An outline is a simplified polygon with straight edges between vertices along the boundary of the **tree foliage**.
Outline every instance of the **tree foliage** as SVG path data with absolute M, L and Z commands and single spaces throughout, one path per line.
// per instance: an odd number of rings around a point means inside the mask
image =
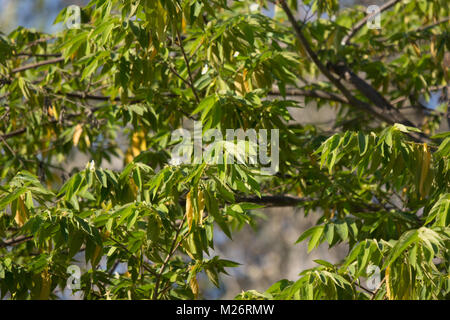
M 421 102 L 435 90 L 447 89 L 448 79 L 449 14 L 446 0 L 389 1 L 382 6 L 381 29 L 367 29 L 363 7 L 340 9 L 337 0 L 304 1 L 313 19 L 298 19 L 296 1 L 278 0 L 273 18 L 251 9 L 253 1 L 199 0 L 92 0 L 81 12 L 81 28 L 67 29 L 52 35 L 21 28 L 0 37 L 0 294 L 15 299 L 52 299 L 57 289 L 66 287 L 75 254 L 82 252 L 91 268 L 81 276 L 80 289 L 86 299 L 189 299 L 202 297 L 196 275 L 204 271 L 212 284 L 219 286 L 219 275 L 238 264 L 210 254 L 218 228 L 231 239 L 234 231 L 246 223 L 255 223 L 255 210 L 264 206 L 296 206 L 319 217 L 316 225 L 299 236 L 298 242 L 307 240 L 309 252 L 325 241 L 330 247 L 346 242 L 350 248 L 347 257 L 337 265 L 317 259 L 318 266 L 301 272 L 297 281 L 280 280 L 265 292 L 247 291 L 236 296 L 240 299 L 447 299 L 450 291 L 449 264 L 450 220 L 449 166 L 450 132 L 435 133 L 447 113 L 447 101 L 433 109 L 428 108 Z M 215 164 L 170 165 L 171 133 L 189 120 L 201 121 L 204 129 L 280 129 L 280 166 L 276 176 L 259 175 L 258 167 L 246 164 Z M 312 101 L 319 108 L 327 104 L 338 110 L 333 133 L 312 125 L 293 122 L 288 108 L 300 108 Z M 87 154 L 92 161 L 82 168 L 67 172 L 65 162 L 75 150 Z M 366 289 L 362 280 L 371 276 L 372 265 L 380 269 L 380 284 L 373 290 Z M 119 172 L 102 168 L 102 163 L 123 154 L 124 168 Z M 73 17 L 64 9 L 54 22 L 66 22 Z M 118 263 L 127 263 L 127 273 L 113 273 Z M 102 256 L 107 258 L 106 268 L 98 267 Z M 292 96 L 304 97 L 304 102 L 292 100 Z M 118 140 L 125 135 L 125 148 Z M 259 1 L 262 7 L 271 3 Z

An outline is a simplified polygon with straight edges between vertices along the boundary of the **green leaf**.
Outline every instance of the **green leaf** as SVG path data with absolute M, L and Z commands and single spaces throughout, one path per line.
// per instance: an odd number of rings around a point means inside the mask
M 418 230 L 409 230 L 402 235 L 392 249 L 388 257 L 383 265 L 382 269 L 384 269 L 393 263 L 411 244 L 419 240 L 419 235 Z
M 98 181 L 102 184 L 103 187 L 107 188 L 107 177 L 103 170 L 96 169 L 95 172 L 96 177 Z
M 23 188 L 16 189 L 12 192 L 7 195 L 7 196 L 0 199 L 0 210 L 3 210 L 5 207 L 27 191 L 27 188 L 25 187 L 21 187 Z
M 365 154 L 368 149 L 368 147 L 369 137 L 361 132 L 360 133 L 359 131 L 358 136 L 359 153 L 362 157 Z
M 315 259 L 317 260 L 312 260 L 315 262 L 328 268 L 334 268 L 334 265 L 326 261 L 319 259 Z
M 214 94 L 203 99 L 198 106 L 192 113 L 192 115 L 194 115 L 201 111 L 205 114 L 211 110 L 211 109 L 214 105 L 216 101 L 216 97 Z
M 216 200 L 210 192 L 209 190 L 204 190 L 207 192 L 204 192 L 205 196 L 206 204 L 208 212 L 213 216 L 214 220 L 219 226 L 226 235 L 228 238 L 232 239 L 231 233 L 228 225 L 225 219 L 219 211 L 218 205 Z
M 323 234 L 324 226 L 317 226 L 310 229 L 301 236 L 296 242 L 297 243 L 303 240 L 302 237 L 309 231 L 310 231 L 307 236 L 308 238 L 309 234 L 311 236 L 310 240 L 308 244 L 308 253 L 317 246 L 322 235 Z
M 440 157 L 446 157 L 450 156 L 450 137 L 448 137 L 441 143 L 437 151 L 436 150 L 436 155 L 438 155 Z
M 337 234 L 339 235 L 342 240 L 342 241 L 346 241 L 348 237 L 348 227 L 346 222 L 344 221 L 340 221 L 336 223 L 335 226 Z
M 449 225 L 450 221 L 450 192 L 442 195 L 439 199 L 433 206 L 430 211 L 426 220 L 425 225 L 429 224 L 434 220 L 436 220 L 434 224 L 437 226 L 441 226 L 444 227 Z
M 329 223 L 325 225 L 324 234 L 326 239 L 330 246 L 333 242 L 334 236 L 334 226 L 336 226 L 332 223 Z

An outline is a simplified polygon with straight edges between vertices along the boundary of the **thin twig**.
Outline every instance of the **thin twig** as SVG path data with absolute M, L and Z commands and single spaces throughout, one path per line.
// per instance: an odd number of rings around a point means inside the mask
M 347 88 L 341 83 L 339 79 L 335 78 L 320 60 L 316 53 L 311 47 L 308 41 L 305 37 L 301 28 L 297 23 L 297 22 L 288 6 L 284 0 L 278 0 L 278 2 L 287 15 L 290 22 L 296 33 L 297 37 L 302 45 L 305 49 L 308 55 L 323 75 L 333 83 L 346 98 L 352 106 L 363 111 L 368 112 L 372 114 L 378 118 L 388 123 L 393 123 L 393 119 L 376 110 L 370 105 L 360 100 L 353 96 Z
M 132 252 L 128 250 L 128 248 L 117 240 L 109 236 L 108 238 L 110 239 L 123 249 L 132 257 L 138 260 L 138 259 Z M 145 270 L 149 272 L 153 275 L 157 276 L 157 273 L 149 266 L 144 262 L 143 261 L 143 266 Z
M 156 278 L 155 288 L 154 290 L 152 299 L 155 300 L 158 298 L 159 293 L 159 289 L 161 277 L 170 259 L 178 248 L 181 243 L 181 241 L 177 242 L 178 238 L 179 235 L 183 227 L 184 223 L 186 220 L 186 214 L 185 214 L 180 224 L 180 225 L 176 231 L 176 233 L 170 248 L 166 257 L 160 269 Z
M 373 300 L 378 292 L 382 286 L 386 279 L 387 278 L 383 278 L 383 279 L 380 283 L 376 290 L 374 291 L 372 295 L 371 300 Z
M 12 75 L 13 74 L 17 73 L 31 69 L 34 69 L 43 66 L 51 64 L 55 64 L 64 61 L 64 57 L 59 57 L 61 58 L 58 58 L 47 60 L 32 64 L 30 64 L 11 70 Z
M 31 53 L 23 52 L 21 53 L 16 54 L 13 56 L 19 57 L 23 56 L 30 57 L 44 57 L 48 58 L 53 57 L 61 57 L 61 54 L 59 53 L 49 53 L 45 54 Z
M 26 47 L 31 47 L 35 45 L 40 43 L 45 42 L 52 40 L 53 40 L 57 37 L 55 36 L 50 36 L 52 37 L 45 38 L 41 38 L 31 42 L 26 45 Z
M 4 241 L 0 241 L 0 248 L 17 245 L 21 243 L 26 242 L 33 239 L 33 236 L 20 236 L 18 237 L 10 240 Z
M 393 124 L 399 122 L 409 126 L 415 126 L 396 109 L 375 89 L 371 85 L 354 73 L 345 65 L 335 65 L 327 63 L 340 78 L 336 78 L 324 64 L 320 60 L 317 54 L 312 48 L 309 42 L 303 33 L 302 27 L 299 26 L 285 0 L 278 0 L 278 2 L 287 16 L 295 32 L 298 39 L 304 48 L 310 58 L 314 63 L 322 74 L 345 96 L 351 106 L 355 108 L 371 114 L 377 118 L 389 124 Z M 340 80 L 345 79 L 353 84 L 372 104 L 367 103 L 354 96 Z M 408 133 L 414 140 L 422 142 L 430 142 L 429 137 L 422 133 Z
M 191 87 L 191 86 L 190 82 L 182 77 L 173 67 L 169 65 L 168 68 L 169 66 L 170 71 L 174 74 L 187 85 L 190 87 Z
M 386 10 L 387 10 L 402 0 L 392 0 L 385 3 L 385 4 L 381 6 L 379 11 L 375 11 L 374 13 L 367 15 L 362 19 L 355 24 L 351 30 L 349 34 L 344 37 L 341 43 L 343 45 L 348 45 L 348 44 L 353 36 L 361 29 L 362 29 L 369 19 L 370 19 L 376 15 Z
M 180 48 L 185 61 L 190 81 L 190 86 L 193 92 L 196 99 L 197 103 L 200 103 L 200 100 L 194 85 L 194 81 L 192 75 L 192 73 L 190 67 L 189 60 L 184 49 L 182 42 L 181 36 L 179 31 L 178 28 L 176 28 L 179 45 Z
M 299 89 L 292 89 L 294 90 L 290 90 L 286 91 L 286 96 L 299 96 L 308 97 L 326 100 L 342 103 L 347 104 L 349 103 L 347 99 L 344 96 L 333 93 L 320 90 L 313 89 L 309 90 Z M 268 95 L 271 96 L 280 96 L 281 94 L 282 93 L 278 90 L 271 90 Z

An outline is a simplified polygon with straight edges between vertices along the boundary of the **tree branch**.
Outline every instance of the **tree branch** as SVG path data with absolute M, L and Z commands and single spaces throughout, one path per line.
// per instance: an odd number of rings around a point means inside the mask
M 418 28 L 407 32 L 409 34 L 413 34 L 422 32 L 428 30 L 445 23 L 449 21 L 450 19 L 450 17 L 447 17 L 427 25 L 422 26 Z M 384 37 L 377 40 L 380 42 L 385 42 L 389 40 L 389 37 Z
M 4 134 L 5 135 L 0 135 L 0 140 L 5 140 L 22 134 L 26 132 L 27 128 L 25 127 L 23 127 L 12 132 Z M 81 111 L 80 113 L 69 114 L 64 118 L 68 119 L 76 117 L 82 115 Z M 52 119 L 54 120 L 51 120 L 45 124 L 44 125 L 54 124 L 60 122 L 60 120 Z M 90 112 L 94 112 L 96 108 L 92 108 Z
M 185 214 L 177 230 L 174 238 L 168 253 L 156 277 L 155 287 L 154 290 L 153 294 L 152 299 L 155 300 L 158 298 L 159 293 L 159 289 L 161 277 L 170 259 L 178 248 L 181 243 L 181 241 L 177 242 L 178 238 L 178 237 L 183 227 L 184 223 L 186 219 L 186 214 Z
M 2 241 L 0 239 L 0 248 L 5 248 L 5 247 L 17 245 L 21 243 L 26 242 L 34 238 L 32 237 L 34 236 L 20 236 L 18 237 L 10 240 Z
M 286 95 L 289 96 L 299 96 L 315 98 L 332 101 L 347 104 L 349 104 L 348 100 L 343 96 L 333 93 L 320 90 L 313 89 L 309 90 L 299 89 L 293 89 L 295 90 L 286 91 Z M 281 94 L 279 90 L 273 90 L 269 92 L 269 95 L 273 96 L 277 96 L 281 95 Z
M 57 37 L 55 36 L 50 36 L 52 37 L 45 38 L 41 38 L 31 42 L 26 45 L 27 49 L 29 47 L 31 47 L 40 43 L 50 41 L 55 39 Z
M 400 122 L 406 125 L 411 126 L 415 125 L 407 119 L 386 99 L 374 88 L 368 83 L 363 79 L 349 69 L 349 68 L 345 63 L 333 64 L 329 63 L 328 65 L 331 70 L 351 84 L 379 109 L 378 113 L 387 113 L 387 115 L 390 119 L 390 123 L 396 122 Z
M 22 134 L 26 132 L 26 128 L 24 127 L 3 135 L 1 137 L 3 141 L 3 139 L 5 140 Z
M 236 199 L 237 202 L 247 202 L 260 204 L 266 207 L 293 207 L 304 203 L 311 200 L 307 198 L 302 198 L 286 194 L 287 195 L 267 195 L 259 197 L 258 196 L 238 197 Z
M 286 0 L 277 0 L 282 7 L 296 33 L 298 39 L 305 49 L 310 58 L 325 77 L 329 79 L 344 96 L 348 100 L 349 104 L 355 108 L 371 114 L 377 118 L 389 124 L 393 124 L 399 122 L 409 126 L 415 126 L 408 120 L 383 97 L 380 93 L 364 80 L 359 77 L 355 74 L 344 64 L 339 64 L 335 65 L 328 63 L 326 67 L 320 60 L 316 53 L 311 47 L 302 30 L 285 1 Z M 367 103 L 356 98 L 341 81 L 342 78 L 352 83 L 373 105 Z M 429 141 L 430 139 L 424 134 L 415 134 L 411 133 L 410 136 L 417 141 Z M 341 78 L 336 78 L 330 71 L 331 70 Z
M 169 65 L 169 67 L 168 65 L 170 71 L 176 76 L 184 83 L 188 86 L 192 88 L 191 85 L 191 83 L 187 80 L 182 77 L 173 67 Z
M 45 65 L 54 64 L 65 61 L 64 60 L 64 57 L 61 57 L 57 58 L 43 61 L 36 63 L 27 65 L 11 70 L 12 75 L 13 74 L 17 73 L 31 69 L 37 68 Z
M 260 204 L 266 207 L 293 207 L 312 200 L 307 198 L 302 198 L 294 196 L 287 194 L 281 195 L 264 195 L 260 197 L 256 196 L 240 196 L 235 198 L 236 202 L 246 202 Z M 185 199 L 180 199 L 179 204 L 184 207 L 185 204 Z
M 131 251 L 129 251 L 127 247 L 119 241 L 110 236 L 108 238 L 110 239 L 114 242 L 120 247 L 126 251 L 131 257 L 137 260 L 138 260 L 138 256 L 137 258 Z M 149 266 L 144 262 L 142 266 L 144 267 L 144 269 L 150 273 L 155 276 L 157 275 L 155 271 Z
M 63 93 L 62 95 L 73 98 L 82 99 L 94 100 L 101 101 L 109 101 L 111 100 L 116 102 L 120 102 L 121 98 L 116 96 L 113 100 L 112 98 L 108 96 L 104 96 L 81 93 L 73 92 L 71 93 Z M 135 97 L 131 97 L 129 103 L 133 104 L 134 103 L 138 103 L 143 102 L 146 100 L 144 99 L 137 98 Z M 193 120 L 195 120 L 190 114 L 185 111 L 181 109 L 177 110 L 182 113 L 187 117 Z M 179 96 L 171 93 L 165 93 L 164 96 L 174 98 Z M 169 70 L 170 69 L 178 76 L 184 81 L 187 81 L 180 76 L 179 76 L 173 68 L 169 66 Z
M 120 97 L 116 97 L 112 99 L 108 96 L 103 96 L 97 95 L 87 94 L 77 92 L 73 92 L 69 93 L 57 93 L 71 98 L 82 99 L 94 100 L 101 101 L 108 101 L 112 100 L 117 102 L 121 101 Z M 11 132 L 0 135 L 0 140 L 6 140 L 20 135 L 26 132 L 27 128 L 23 127 Z M 132 97 L 129 102 L 132 103 L 136 103 L 143 102 L 145 99 L 141 99 Z M 178 110 L 181 112 L 187 117 L 191 119 L 195 120 L 191 115 L 183 110 Z M 70 114 L 65 117 L 69 119 L 81 115 L 81 113 L 74 114 Z M 51 120 L 46 124 L 53 124 L 59 122 L 58 120 Z M 175 97 L 177 96 L 168 92 L 167 97 Z M 94 112 L 96 108 L 92 108 L 91 111 Z
M 200 100 L 195 88 L 192 73 L 190 67 L 189 60 L 187 56 L 183 46 L 181 37 L 178 28 L 176 28 L 177 35 L 180 48 L 186 65 L 189 77 L 190 86 L 196 99 L 197 103 L 200 103 Z
M 343 45 L 348 45 L 348 44 L 353 36 L 361 29 L 362 29 L 369 19 L 370 19 L 375 16 L 378 12 L 376 10 L 375 12 L 369 15 L 367 15 L 361 20 L 356 23 L 351 30 L 349 34 L 344 37 L 341 43 Z M 380 13 L 386 10 L 387 10 L 402 0 L 392 0 L 387 2 L 380 7 Z
M 22 57 L 20 56 L 33 57 L 43 57 L 47 58 L 54 57 L 61 57 L 61 54 L 59 53 L 53 53 L 43 54 L 31 53 L 23 52 L 21 53 L 16 54 L 13 56 Z
M 339 79 L 335 78 L 326 67 L 319 59 L 316 53 L 312 49 L 308 41 L 303 34 L 302 30 L 298 25 L 291 11 L 284 0 L 278 0 L 278 2 L 282 7 L 288 17 L 289 20 L 296 33 L 298 39 L 305 49 L 308 55 L 324 76 L 330 80 L 345 97 L 348 101 L 350 105 L 365 112 L 369 112 L 376 117 L 388 123 L 393 124 L 392 118 L 386 116 L 382 113 L 375 109 L 369 104 L 358 99 L 354 97 L 346 87 L 341 83 Z

